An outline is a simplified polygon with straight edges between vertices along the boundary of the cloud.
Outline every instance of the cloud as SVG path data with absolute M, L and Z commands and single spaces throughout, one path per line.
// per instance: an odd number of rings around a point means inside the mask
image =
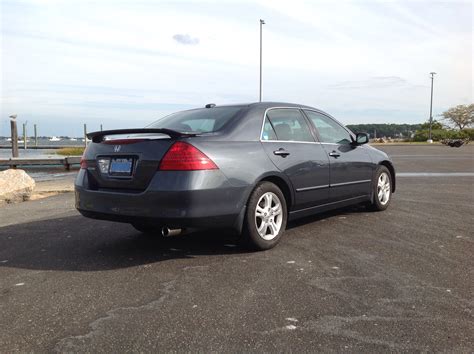
M 194 38 L 192 37 L 188 34 L 175 34 L 173 37 L 173 39 L 177 42 L 181 44 L 188 45 L 195 45 L 199 44 L 199 38 Z
M 360 89 L 369 88 L 371 89 L 378 88 L 399 87 L 408 84 L 407 80 L 397 76 L 381 76 L 379 77 L 372 77 L 367 80 L 353 81 L 346 81 L 335 84 L 330 86 L 330 88 L 337 89 Z
M 456 104 L 470 103 L 472 96 L 472 2 L 419 0 L 370 1 L 344 0 L 337 2 L 322 0 L 262 0 L 224 2 L 189 0 L 170 2 L 152 0 L 128 1 L 89 1 L 85 8 L 81 0 L 0 0 L 2 17 L 0 61 L 3 69 L 0 90 L 0 135 L 9 134 L 8 114 L 18 113 L 19 119 L 39 124 L 43 133 L 52 135 L 81 134 L 83 123 L 99 122 L 111 127 L 119 120 L 135 124 L 135 116 L 144 125 L 160 116 L 182 108 L 174 105 L 201 107 L 209 101 L 220 104 L 252 101 L 258 98 L 259 48 L 259 28 L 255 13 L 267 21 L 263 31 L 263 99 L 267 101 L 290 101 L 318 107 L 349 123 L 377 120 L 415 122 L 424 121 L 429 115 L 430 83 L 429 72 L 436 71 L 434 94 L 434 115 Z

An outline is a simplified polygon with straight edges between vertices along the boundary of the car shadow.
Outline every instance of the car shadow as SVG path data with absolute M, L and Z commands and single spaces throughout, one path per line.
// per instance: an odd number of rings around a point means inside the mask
M 228 231 L 220 230 L 193 233 L 165 238 L 140 233 L 127 224 L 115 223 L 93 220 L 78 216 L 72 216 L 59 219 L 50 219 L 21 224 L 12 225 L 0 228 L 0 267 L 11 267 L 40 270 L 94 271 L 124 268 L 181 258 L 192 258 L 203 255 L 215 255 L 236 254 L 250 251 L 239 246 L 237 236 Z
M 176 259 L 194 258 L 200 256 L 243 254 L 253 252 L 240 245 L 238 236 L 234 232 L 223 230 L 213 230 L 203 231 L 165 238 L 140 233 L 127 224 L 109 222 L 89 219 L 77 215 L 58 219 L 50 219 L 12 225 L 0 228 L 0 267 L 10 267 L 39 270 L 95 271 L 125 268 Z M 303 225 L 314 223 L 326 218 L 367 211 L 363 206 L 353 206 L 292 221 L 287 226 L 288 231 Z

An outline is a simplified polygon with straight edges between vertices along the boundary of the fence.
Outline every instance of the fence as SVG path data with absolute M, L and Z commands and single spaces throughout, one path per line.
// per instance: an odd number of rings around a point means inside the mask
M 53 158 L 18 158 L 0 159 L 0 167 L 7 166 L 11 168 L 17 168 L 17 166 L 41 166 L 62 165 L 66 170 L 70 170 L 73 165 L 79 165 L 80 163 L 81 157 L 77 156 L 69 156 L 71 157 Z

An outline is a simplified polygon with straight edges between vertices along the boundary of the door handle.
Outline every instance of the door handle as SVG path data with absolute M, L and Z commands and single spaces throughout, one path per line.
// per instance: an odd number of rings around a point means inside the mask
M 290 155 L 290 153 L 282 148 L 279 149 L 274 151 L 273 150 L 274 155 L 281 156 L 285 158 L 286 156 Z
M 328 154 L 330 155 L 328 156 L 334 157 L 336 158 L 340 156 L 340 152 L 339 154 L 338 152 L 334 150 Z

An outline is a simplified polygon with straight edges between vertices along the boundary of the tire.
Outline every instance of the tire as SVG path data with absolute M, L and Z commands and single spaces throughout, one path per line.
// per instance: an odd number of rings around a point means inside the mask
M 287 221 L 287 209 L 285 197 L 279 188 L 273 183 L 265 181 L 258 184 L 251 194 L 247 204 L 246 213 L 243 226 L 242 239 L 246 246 L 254 250 L 266 250 L 274 247 L 279 241 L 285 230 Z
M 376 171 L 374 179 L 372 184 L 373 192 L 373 200 L 369 205 L 369 209 L 376 211 L 382 211 L 387 209 L 391 202 L 392 192 L 392 177 L 387 167 L 379 165 Z

